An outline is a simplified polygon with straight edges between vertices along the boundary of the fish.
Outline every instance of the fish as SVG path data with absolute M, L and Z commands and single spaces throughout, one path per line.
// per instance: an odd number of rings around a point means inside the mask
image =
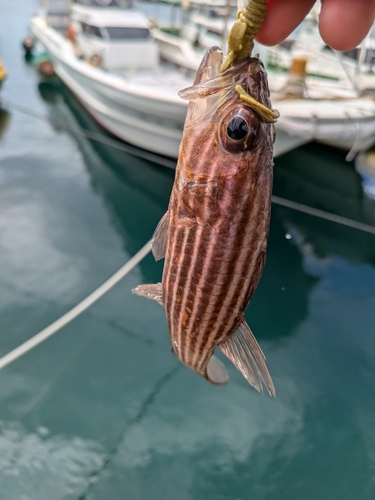
M 273 171 L 273 147 L 275 132 L 272 120 L 264 119 L 262 110 L 270 110 L 271 105 L 266 71 L 258 56 L 248 57 L 223 73 L 219 73 L 223 55 L 219 47 L 213 47 L 206 52 L 197 72 L 193 85 L 178 94 L 189 101 L 188 108 L 168 210 L 157 226 L 152 241 L 152 250 L 156 260 L 165 258 L 162 281 L 156 284 L 142 284 L 133 289 L 133 293 L 156 301 L 165 308 L 173 352 L 183 364 L 215 385 L 225 385 L 230 379 L 223 362 L 213 354 L 218 346 L 252 386 L 260 392 L 265 388 L 271 396 L 275 396 L 275 388 L 266 364 L 264 355 L 244 317 L 244 313 L 256 289 L 264 267 L 270 218 Z M 241 92 L 249 97 L 249 104 L 241 98 Z M 256 100 L 259 106 L 250 105 Z

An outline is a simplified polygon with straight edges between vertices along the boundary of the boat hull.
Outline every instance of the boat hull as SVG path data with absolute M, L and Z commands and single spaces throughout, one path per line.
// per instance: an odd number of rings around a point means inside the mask
M 191 79 L 184 77 L 177 71 L 171 73 L 170 79 L 174 81 L 174 86 L 168 88 L 165 83 L 168 78 L 161 76 L 162 70 L 154 74 L 140 73 L 138 80 L 131 76 L 113 74 L 92 66 L 76 57 L 72 44 L 59 33 L 46 25 L 42 18 L 37 17 L 32 20 L 31 30 L 34 35 L 45 48 L 52 60 L 56 73 L 100 125 L 114 135 L 131 144 L 155 153 L 177 159 L 188 104 L 177 96 L 177 91 L 191 85 Z M 275 156 L 283 154 L 309 141 L 308 137 L 292 134 L 280 129 L 277 133 L 274 151 Z
M 114 135 L 132 144 L 159 154 L 172 157 L 177 157 L 186 113 L 186 103 L 178 98 L 177 90 L 189 85 L 190 81 L 181 79 L 174 89 L 169 94 L 166 87 L 153 89 L 151 85 L 139 85 L 136 80 L 119 75 L 110 73 L 98 68 L 93 67 L 76 57 L 72 46 L 62 35 L 44 24 L 42 18 L 34 18 L 31 25 L 32 32 L 45 48 L 52 60 L 56 73 L 87 109 L 97 122 Z M 142 73 L 140 78 L 147 81 L 147 74 Z M 161 75 L 155 74 L 156 79 Z
M 324 101 L 312 100 L 279 101 L 276 105 L 280 112 L 279 129 L 283 129 L 294 135 L 299 135 L 327 145 L 345 150 L 364 151 L 371 147 L 375 142 L 375 102 L 370 99 L 336 99 Z

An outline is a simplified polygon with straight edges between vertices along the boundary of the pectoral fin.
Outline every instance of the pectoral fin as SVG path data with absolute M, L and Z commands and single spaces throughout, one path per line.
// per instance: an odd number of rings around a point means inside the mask
M 270 396 L 276 397 L 275 389 L 272 380 L 265 362 L 265 357 L 256 340 L 250 328 L 244 320 L 242 320 L 240 327 L 230 339 L 220 346 L 223 353 L 227 356 L 253 387 L 255 387 L 259 392 L 263 392 L 263 384 L 265 385 Z
M 168 239 L 169 219 L 170 221 L 169 212 L 167 211 L 160 221 L 156 228 L 151 241 L 152 247 L 152 252 L 156 261 L 157 261 L 165 257 L 167 247 Z
M 157 302 L 162 306 L 164 306 L 162 294 L 162 286 L 161 282 L 156 284 L 149 284 L 139 285 L 131 291 L 133 292 L 131 293 L 148 298 Z

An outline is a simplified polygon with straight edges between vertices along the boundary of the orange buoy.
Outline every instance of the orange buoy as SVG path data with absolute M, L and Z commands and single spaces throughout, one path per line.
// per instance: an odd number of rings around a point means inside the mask
M 0 58 L 0 86 L 5 79 L 7 75 L 4 64 L 2 62 Z

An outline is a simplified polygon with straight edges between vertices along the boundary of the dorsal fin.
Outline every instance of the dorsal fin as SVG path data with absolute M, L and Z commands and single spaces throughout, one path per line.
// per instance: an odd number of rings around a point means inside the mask
M 255 387 L 259 392 L 263 392 L 263 383 L 266 387 L 271 397 L 275 397 L 276 393 L 272 380 L 265 362 L 265 357 L 250 328 L 243 318 L 238 329 L 229 340 L 219 346 L 223 353 L 227 356 L 253 387 Z
M 207 50 L 196 73 L 196 77 L 192 86 L 180 91 L 179 95 L 182 99 L 189 100 L 205 97 L 219 92 L 223 86 L 222 79 L 220 73 L 220 68 L 222 61 L 223 53 L 218 47 L 214 46 Z M 232 82 L 228 82 L 227 85 L 232 85 Z M 209 82 L 214 82 L 212 87 Z
M 244 84 L 243 79 L 243 72 L 246 71 L 250 64 L 257 64 L 259 67 L 259 60 L 255 58 L 246 58 L 235 66 L 220 74 L 220 63 L 222 56 L 220 49 L 214 47 L 205 53 L 205 55 L 197 72 L 197 75 L 193 85 L 180 91 L 178 94 L 182 99 L 189 100 L 200 99 L 208 97 L 223 91 L 228 91 L 234 88 L 237 83 Z
M 223 57 L 223 53 L 219 47 L 213 46 L 206 51 L 198 68 L 196 74 L 193 85 L 197 85 L 202 83 L 219 75 L 220 71 L 220 67 L 222 62 Z

